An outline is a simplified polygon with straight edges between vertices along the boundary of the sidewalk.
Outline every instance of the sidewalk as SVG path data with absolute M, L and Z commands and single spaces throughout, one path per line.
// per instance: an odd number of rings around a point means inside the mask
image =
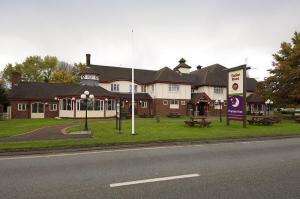
M 87 138 L 91 137 L 91 135 L 83 134 L 67 134 L 63 133 L 63 129 L 70 127 L 79 125 L 79 123 L 72 123 L 70 124 L 66 124 L 49 127 L 42 128 L 26 133 L 11 137 L 5 138 L 0 139 L 0 142 L 6 142 L 25 141 L 45 140 L 67 139 L 74 138 Z

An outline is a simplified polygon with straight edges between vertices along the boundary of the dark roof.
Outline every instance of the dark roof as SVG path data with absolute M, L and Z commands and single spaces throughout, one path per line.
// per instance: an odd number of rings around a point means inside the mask
M 264 104 L 265 102 L 262 96 L 259 95 L 255 93 L 251 94 L 246 98 L 246 100 L 248 103 L 253 103 Z
M 90 91 L 91 94 L 94 94 L 94 96 L 101 96 L 114 97 L 113 93 L 108 91 L 101 87 L 97 86 L 85 86 L 77 84 L 55 83 L 47 83 L 27 82 L 20 82 L 18 86 L 13 87 L 8 96 L 9 99 L 32 99 L 39 100 L 54 99 L 54 97 L 61 96 L 79 96 L 86 90 Z
M 150 95 L 147 93 L 135 93 L 135 99 L 138 100 L 150 100 L 152 99 Z M 131 93 L 115 93 L 115 95 L 119 98 L 121 98 L 131 100 L 132 96 Z
M 165 67 L 157 71 L 141 69 L 136 69 L 134 70 L 135 76 L 135 82 L 142 84 L 147 84 L 155 82 L 172 82 L 177 83 L 192 84 L 189 80 L 189 79 L 181 76 L 181 75 L 167 67 Z M 131 80 L 131 68 L 117 67 L 112 66 L 94 65 L 89 65 L 87 68 L 86 73 L 91 73 L 96 74 L 99 76 L 100 82 L 109 82 L 119 80 Z
M 187 69 L 193 68 L 185 63 L 187 61 L 185 59 L 181 58 L 179 61 L 179 65 L 177 65 L 174 69 L 174 70 L 178 70 L 180 68 L 189 68 Z
M 192 93 L 191 96 L 191 102 L 196 103 L 199 101 L 209 101 L 211 100 L 207 94 L 202 92 L 200 93 Z
M 191 76 L 193 76 L 193 86 L 214 86 L 227 87 L 227 72 L 224 70 L 229 69 L 219 64 L 214 64 L 191 72 Z M 254 78 L 248 78 L 246 79 L 247 91 L 255 91 L 257 82 Z

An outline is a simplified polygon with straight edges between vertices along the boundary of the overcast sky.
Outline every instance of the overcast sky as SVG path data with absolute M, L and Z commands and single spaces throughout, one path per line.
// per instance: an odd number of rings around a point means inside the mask
M 175 67 L 182 56 L 193 69 L 198 65 L 206 66 L 216 63 L 229 67 L 244 64 L 246 57 L 252 69 L 249 75 L 260 80 L 269 74 L 265 71 L 272 66 L 272 54 L 279 50 L 281 41 L 289 41 L 294 31 L 300 31 L 300 0 L 294 0 L 166 0 L 68 0 L 0 0 L 0 70 L 8 63 L 22 62 L 25 57 L 32 55 L 52 55 L 57 56 L 59 60 L 71 63 L 76 62 L 85 62 L 85 53 L 92 53 L 91 62 L 95 64 L 118 66 L 130 66 L 134 64 L 137 68 L 154 69 L 159 69 L 164 66 Z M 134 29 L 133 40 L 130 30 Z

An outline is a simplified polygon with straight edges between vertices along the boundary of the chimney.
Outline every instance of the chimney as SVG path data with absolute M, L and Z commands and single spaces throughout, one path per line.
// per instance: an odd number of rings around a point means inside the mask
M 91 54 L 86 54 L 86 65 L 89 66 L 90 64 Z
M 199 65 L 197 66 L 197 70 L 199 70 L 203 67 L 200 65 Z
M 18 72 L 13 72 L 12 75 L 11 79 L 12 87 L 17 86 L 18 86 L 18 85 L 21 81 L 21 74 Z

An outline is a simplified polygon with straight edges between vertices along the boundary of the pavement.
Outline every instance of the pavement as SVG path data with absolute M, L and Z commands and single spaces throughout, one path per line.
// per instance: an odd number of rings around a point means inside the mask
M 54 154 L 4 157 L 0 157 L 0 198 L 8 199 L 13 198 L 116 198 L 126 199 L 145 198 L 196 198 L 241 198 L 245 199 L 252 198 L 259 199 L 300 198 L 300 138 L 256 141 L 248 141 L 228 143 L 202 144 L 183 146 L 169 146 L 112 150 Z
M 91 137 L 91 134 L 68 134 L 64 132 L 64 128 L 65 129 L 69 127 L 80 125 L 77 123 L 73 123 L 69 124 L 65 124 L 48 127 L 40 128 L 29 132 L 14 136 L 0 139 L 0 142 L 8 142 L 25 141 L 44 140 L 62 139 L 79 138 L 86 138 Z

